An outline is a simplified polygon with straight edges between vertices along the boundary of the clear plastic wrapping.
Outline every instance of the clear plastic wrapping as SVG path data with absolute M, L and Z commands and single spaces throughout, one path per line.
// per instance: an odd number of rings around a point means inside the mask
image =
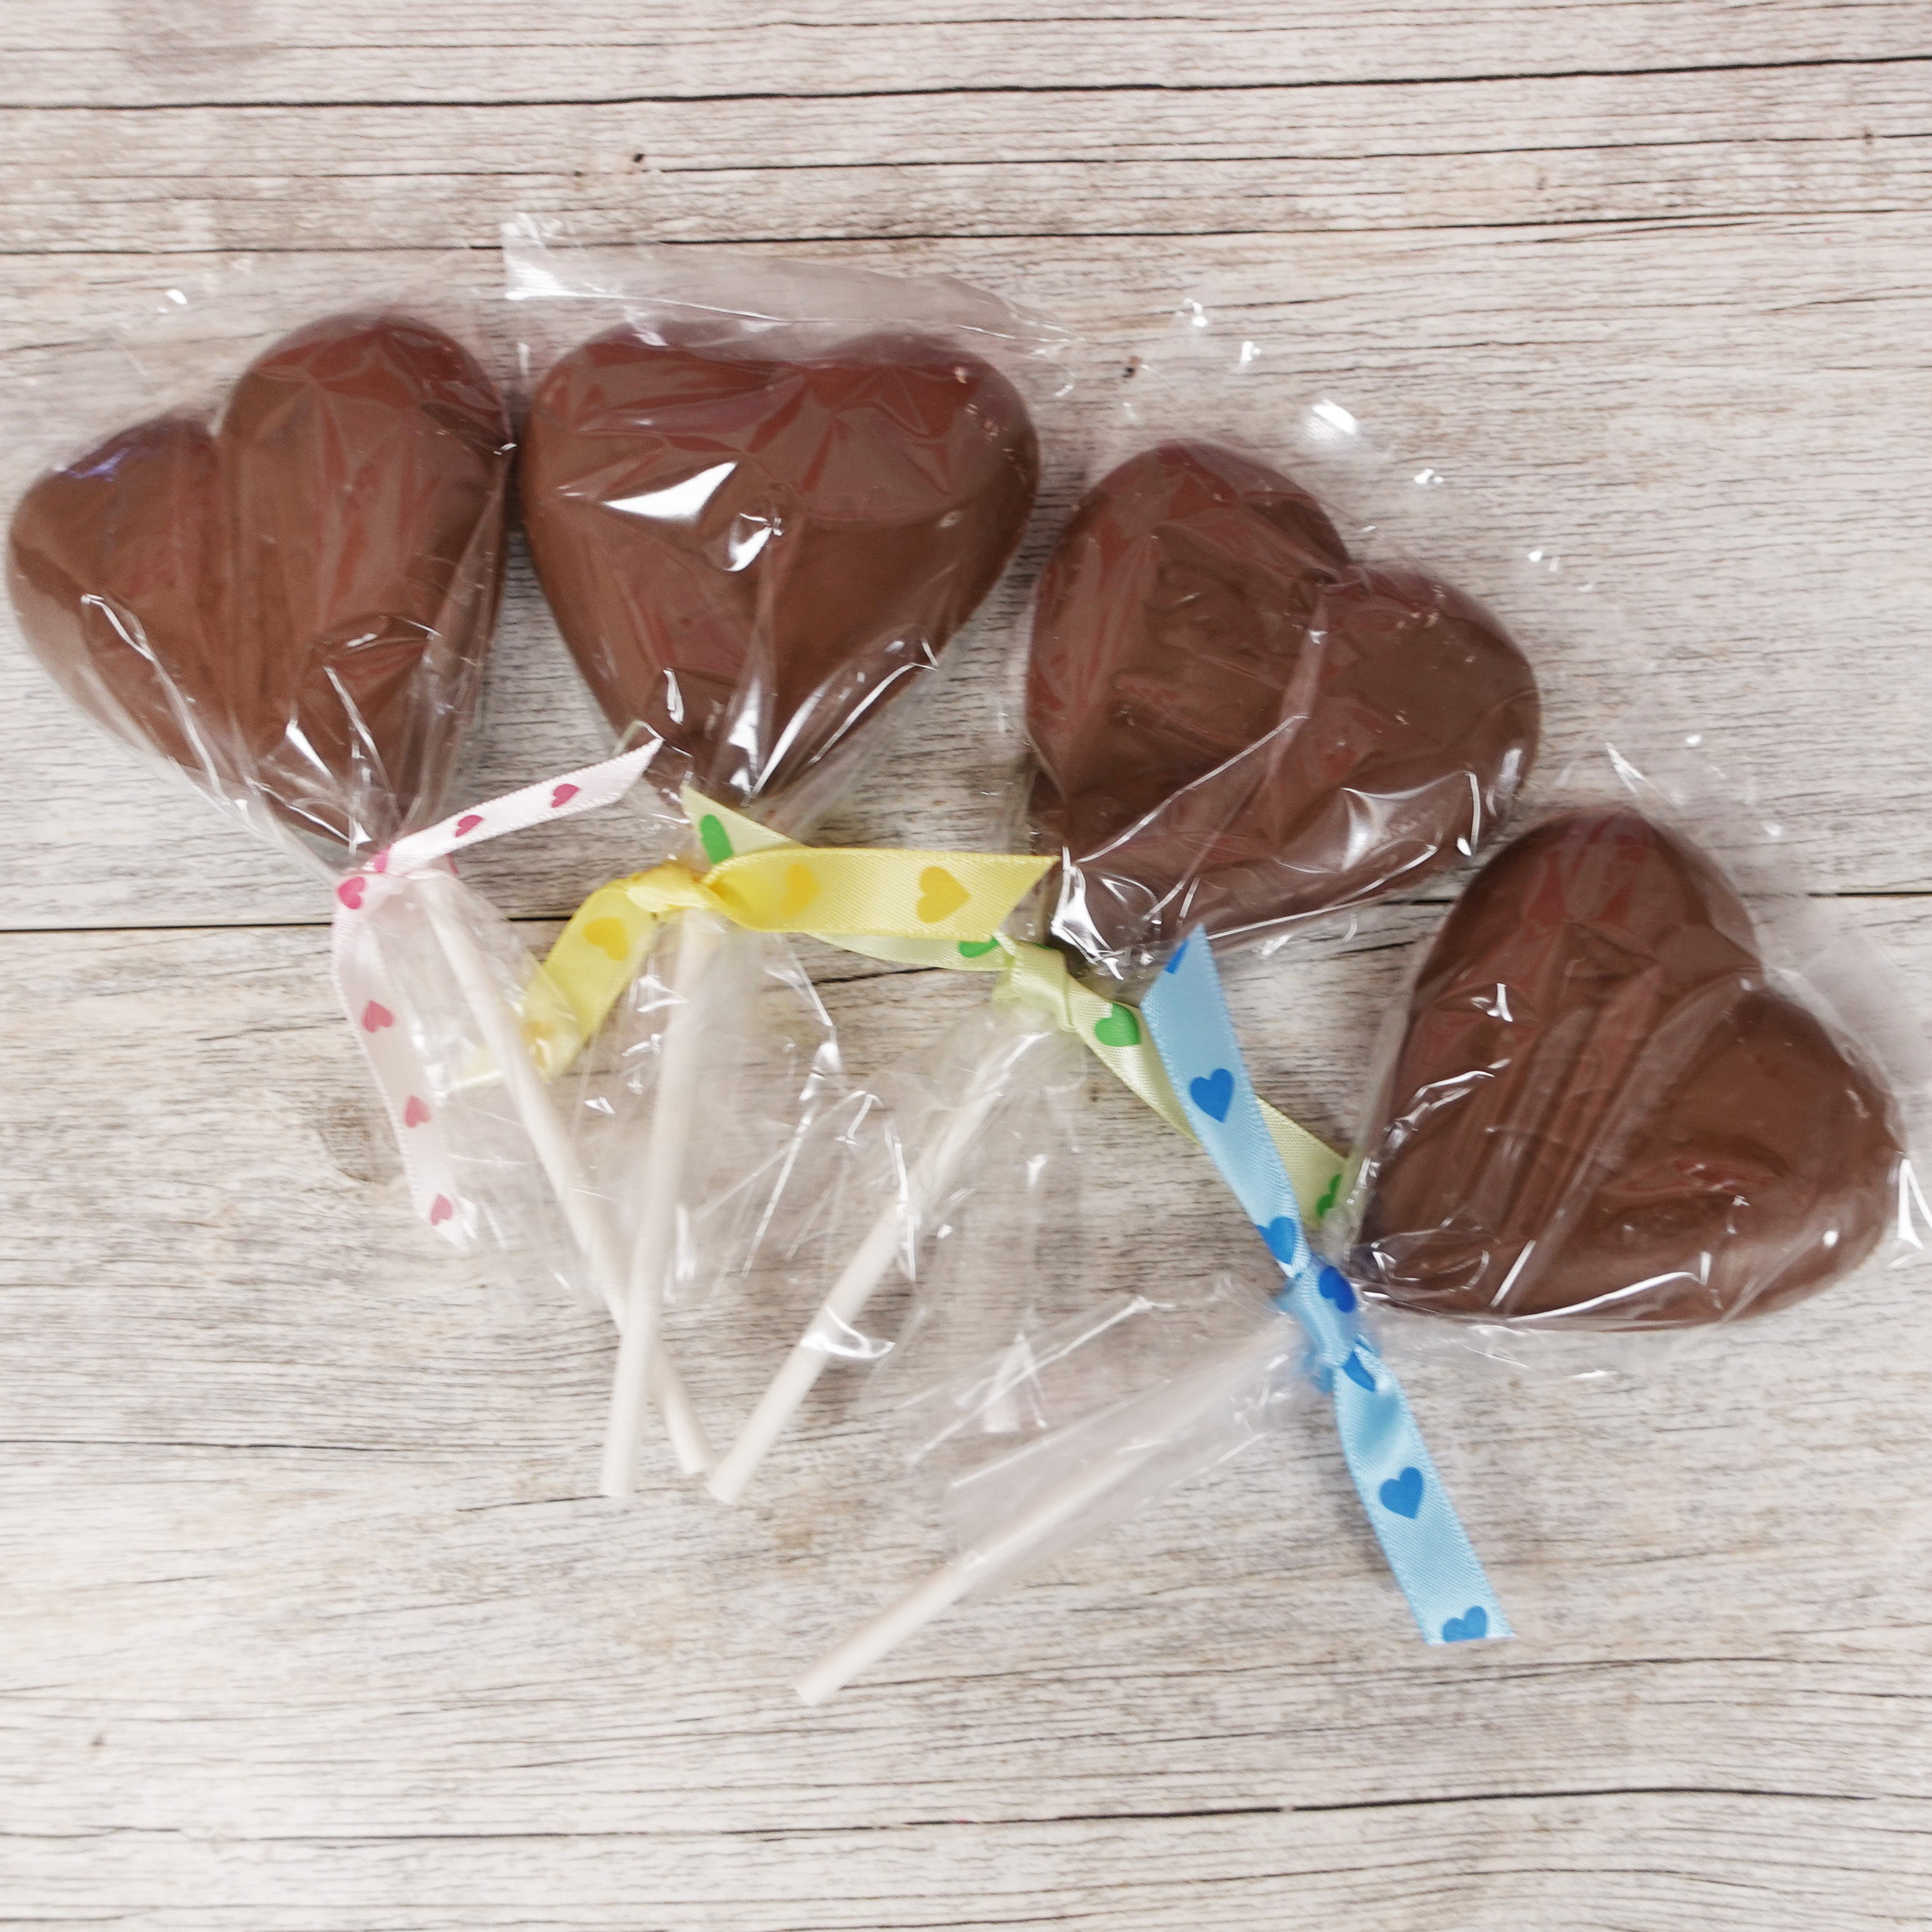
M 438 823 L 479 697 L 503 579 L 514 443 L 508 408 L 493 374 L 487 298 L 467 283 L 469 260 L 437 264 L 406 288 L 344 289 L 345 307 L 318 316 L 275 265 L 241 261 L 179 282 L 112 338 L 75 345 L 70 416 L 49 421 L 59 452 L 14 507 L 8 541 L 8 582 L 27 644 L 69 699 L 98 723 L 334 881 L 334 912 L 361 920 L 359 964 L 376 974 L 350 1011 L 388 1100 L 406 1166 L 439 1178 L 418 1204 L 434 1227 L 460 1246 L 490 1236 L 512 1250 L 550 1246 L 528 1198 L 482 1181 L 530 1165 L 464 993 L 515 982 L 528 966 L 502 921 L 458 884 L 443 855 L 418 876 L 390 854 L 423 843 Z M 465 1186 L 447 1163 L 468 1136 Z M 411 1072 L 392 1092 L 381 1070 L 400 1064 Z M 486 1009 L 494 1019 L 513 1011 L 493 989 Z
M 803 838 L 854 776 L 884 721 L 931 673 L 1012 559 L 1032 512 L 1040 454 L 1030 405 L 1064 387 L 1064 332 L 963 284 L 881 276 L 732 251 L 574 250 L 524 220 L 506 232 L 506 268 L 529 381 L 520 497 L 535 566 L 564 639 L 620 741 L 662 739 L 652 779 L 667 790 L 682 784 L 789 837 Z M 808 1072 L 761 1046 L 751 988 L 809 990 L 785 943 L 689 912 L 674 922 L 580 1087 L 596 1166 L 628 1230 L 635 1282 L 657 1267 L 677 1330 L 689 1333 L 698 1282 L 760 1282 L 775 1342 L 801 1316 L 788 1287 L 812 1261 L 836 1274 L 843 1175 L 866 1172 L 878 1200 L 895 1198 L 895 1142 L 869 1097 L 845 1090 L 822 1008 Z M 866 1336 L 826 1323 L 819 1354 L 867 1352 Z M 622 1414 L 607 1460 L 607 1486 L 624 1485 Z M 620 1403 L 643 1371 L 634 1358 L 620 1367 Z M 689 851 L 700 872 L 726 848 Z
M 1231 442 L 1147 441 L 1138 424 L 1128 434 L 1140 446 L 1092 484 L 1054 543 L 1035 598 L 1025 646 L 1024 724 L 1035 763 L 1023 794 L 1033 843 L 1061 860 L 1042 898 L 1042 932 L 1077 977 L 1117 1002 L 1094 1028 L 1099 1043 L 1140 1038 L 1130 998 L 1186 932 L 1202 925 L 1222 946 L 1264 942 L 1466 864 L 1506 818 L 1528 778 L 1538 748 L 1542 702 L 1529 660 L 1496 619 L 1441 577 L 1409 564 L 1360 562 L 1313 494 Z M 975 1314 L 952 1297 L 940 1322 L 922 1300 L 887 1376 L 970 1374 L 972 1336 L 1038 1317 L 1024 1268 L 983 1272 L 971 1292 Z M 946 1150 L 931 1202 L 908 1194 L 908 1247 L 964 1238 L 980 1204 L 982 1153 L 967 1139 Z M 1013 1115 L 1046 1118 L 1039 1098 L 1018 1092 L 1004 1102 Z M 965 1057 L 954 1052 L 964 1091 L 976 1078 Z M 908 1122 L 910 1148 L 938 1140 Z
M 1124 1294 L 1098 1302 L 1083 1314 L 1018 1338 L 980 1368 L 918 1393 L 900 1413 L 911 1460 L 954 1547 L 950 1558 L 820 1659 L 798 1681 L 801 1698 L 817 1706 L 964 1597 L 1022 1576 L 1163 1492 L 1250 1448 L 1281 1425 L 1312 1385 L 1303 1370 L 1306 1345 L 1297 1324 L 1273 1310 L 1262 1293 L 1228 1277 L 1182 1305 Z
M 506 232 L 506 272 L 531 380 L 520 494 L 534 564 L 568 646 L 620 740 L 642 729 L 662 736 L 673 754 L 660 772 L 799 835 L 850 776 L 850 760 L 879 715 L 919 685 L 1007 566 L 1029 521 L 1040 471 L 1040 443 L 1030 406 L 1061 386 L 1064 332 L 961 283 L 906 279 L 744 254 L 655 249 L 582 250 L 557 245 L 528 220 Z
M 1134 454 L 1094 484 L 1059 539 L 1040 586 L 1030 652 L 1026 724 L 1039 763 L 1029 808 L 1036 836 L 1063 856 L 1052 935 L 1100 972 L 1131 979 L 1198 924 L 1220 940 L 1252 938 L 1420 882 L 1468 859 L 1508 814 L 1534 760 L 1541 710 L 1530 664 L 1496 619 L 1450 585 L 1416 569 L 1358 564 L 1317 500 L 1280 472 L 1226 446 L 1170 440 Z
M 1768 1313 L 1821 1292 L 1886 1246 L 1900 1259 L 1921 1251 L 1927 1220 L 1906 1148 L 1925 1091 L 1924 1051 L 1879 962 L 1805 896 L 1785 864 L 1777 826 L 1752 823 L 1702 733 L 1672 739 L 1642 718 L 1553 788 L 1540 813 L 1479 872 L 1430 943 L 1383 1038 L 1342 1226 L 1349 1270 L 1366 1292 L 1401 1309 L 1468 1324 L 1472 1330 L 1645 1330 L 1705 1327 Z M 1705 848 L 1724 844 L 1729 870 Z
M 1312 1387 L 1300 1372 L 1306 1345 L 1297 1325 L 1272 1308 L 1258 1274 L 1250 1281 L 1223 1275 L 1193 1285 L 1184 1300 L 1160 1301 L 1135 1292 L 1092 1298 L 1079 1312 L 1052 1319 L 1034 1310 L 1004 1340 L 950 1378 L 902 1391 L 887 1412 L 907 1467 L 932 1493 L 950 1539 L 959 1548 L 1003 1544 L 1004 1568 L 980 1562 L 975 1586 L 1050 1558 L 1105 1522 L 1124 1516 L 1147 1497 L 1240 1451 L 1279 1425 Z M 1032 1516 L 1070 1480 L 1081 1485 L 1084 1500 L 1056 1504 L 1052 1528 L 1035 1540 L 1001 1535 L 1013 1521 Z M 1110 1468 L 1112 1479 L 1087 1486 L 1088 1472 Z
M 1924 1082 L 1898 1003 L 1778 865 L 1778 828 L 1738 811 L 1744 789 L 1713 765 L 1698 734 L 1672 741 L 1660 705 L 1603 757 L 1604 699 L 1567 674 L 1566 638 L 1613 634 L 1622 680 L 1652 682 L 1640 640 L 1550 532 L 1502 544 L 1429 464 L 1378 448 L 1353 410 L 1316 390 L 1256 406 L 1272 346 L 1241 340 L 1212 421 L 1178 418 L 1159 379 L 1162 362 L 1200 367 L 1228 352 L 1200 310 L 1129 369 L 1136 400 L 1046 567 L 1034 610 L 1024 712 L 1039 769 L 1025 802 L 1036 846 L 1063 858 L 1046 933 L 1094 986 L 1128 1000 L 1193 925 L 1292 961 L 1282 942 L 1326 912 L 1352 915 L 1379 893 L 1439 901 L 1488 856 L 1431 948 L 1376 1059 L 1369 1124 L 1339 1208 L 1305 1218 L 1371 1301 L 1370 1337 L 1461 1334 L 1515 1361 L 1537 1350 L 1527 1331 L 1714 1323 L 1768 1311 L 1836 1281 L 1876 1251 L 1916 1257 L 1929 1218 L 1905 1152 Z M 981 1282 L 977 1311 L 955 1310 L 877 1372 L 913 1430 L 912 1466 L 941 1474 L 940 1510 L 957 1555 L 806 1674 L 801 1692 L 817 1702 L 961 1595 L 1066 1544 L 1244 1435 L 1308 1382 L 1295 1325 L 1281 1317 L 1262 1401 L 1206 1397 L 1199 1429 L 1174 1428 L 1176 1386 L 1210 1387 L 1230 1355 L 1178 1324 L 1136 1364 L 1148 1411 L 1109 1370 L 1100 1340 L 1142 1298 L 1130 1273 L 1086 1310 L 1049 1322 L 1008 1274 Z M 1442 1624 L 1445 1642 L 1496 1628 L 1462 1613 Z M 1734 872 L 1755 842 L 1760 862 L 1734 890 L 1701 842 Z M 1270 423 L 1287 461 L 1253 446 Z M 1069 1224 L 1059 1246 L 1078 1250 L 1092 1230 Z M 944 1344 L 998 1338 L 974 1358 Z
M 734 1023 L 707 1028 L 694 1043 L 688 1071 L 702 1094 L 704 1130 L 691 1136 L 668 1228 L 661 1284 L 672 1342 L 700 1327 L 717 1330 L 724 1353 L 766 1348 L 773 1323 L 807 1312 L 818 1262 L 832 1231 L 853 1227 L 874 1199 L 897 1186 L 898 1147 L 875 1099 L 846 1078 L 831 1021 L 789 944 L 779 936 L 742 932 L 734 945 L 715 946 L 686 922 L 670 944 L 656 950 L 568 1080 L 586 1172 L 632 1241 L 647 1192 L 640 1170 L 665 1070 L 666 1012 L 675 1005 L 679 950 L 706 945 L 706 994 Z M 852 1352 L 867 1353 L 862 1337 L 853 1336 Z
M 132 331 L 115 388 L 142 396 L 148 414 L 59 461 L 28 488 L 11 517 L 8 584 L 28 643 L 72 701 L 116 735 L 190 776 L 205 791 L 334 869 L 352 867 L 401 834 L 436 818 L 477 694 L 502 582 L 512 445 L 506 406 L 472 340 L 474 304 L 446 296 L 380 301 L 301 322 L 255 280 L 197 291 L 192 314 Z M 183 335 L 211 308 L 214 327 Z

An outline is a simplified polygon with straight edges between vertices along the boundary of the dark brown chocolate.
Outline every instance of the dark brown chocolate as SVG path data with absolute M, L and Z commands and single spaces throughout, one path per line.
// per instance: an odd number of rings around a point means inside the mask
M 1364 1206 L 1351 1270 L 1372 1291 L 1408 1308 L 1451 1316 L 1618 1328 L 1677 1328 L 1766 1312 L 1818 1292 L 1863 1261 L 1888 1222 L 1901 1142 L 1887 1090 L 1805 1008 L 1770 987 L 1744 905 L 1709 860 L 1633 810 L 1570 812 L 1515 839 L 1474 879 L 1431 947 L 1409 1000 L 1407 1034 L 1382 1089 L 1360 1174 Z
M 875 335 L 800 361 L 648 341 L 622 328 L 585 343 L 555 365 L 538 390 L 526 429 L 521 498 L 535 565 L 566 642 L 612 726 L 622 735 L 641 724 L 688 756 L 701 788 L 736 801 L 768 798 L 802 778 L 928 668 L 998 579 L 1024 531 L 1037 483 L 1037 441 L 1020 395 L 985 362 L 926 338 Z
M 36 482 L 22 500 L 9 533 L 9 586 L 29 644 L 73 700 L 121 736 L 152 748 L 224 796 L 254 796 L 337 862 L 350 862 L 434 814 L 470 710 L 494 622 L 504 550 L 511 440 L 502 404 L 489 378 L 463 348 L 436 329 L 397 316 L 332 317 L 289 336 L 254 362 L 236 382 L 215 428 L 191 416 L 166 416 L 128 428 Z
M 1197 923 L 1228 937 L 1348 906 L 1464 861 L 1508 810 L 1534 757 L 1540 710 L 1530 666 L 1492 617 L 1450 587 L 1412 572 L 1358 567 L 1316 500 L 1279 473 L 1222 448 L 1178 442 L 1145 451 L 1105 477 L 1079 506 L 1046 568 L 1035 616 L 1028 694 L 1028 724 L 1040 764 L 1030 806 L 1038 832 L 1066 856 L 1054 935 L 1090 958 L 1126 970 L 1167 949 Z

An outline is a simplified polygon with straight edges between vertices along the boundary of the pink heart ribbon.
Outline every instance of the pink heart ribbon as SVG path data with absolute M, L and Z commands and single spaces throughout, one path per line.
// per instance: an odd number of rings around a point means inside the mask
M 614 804 L 632 791 L 659 748 L 656 740 L 637 751 L 522 788 L 403 837 L 337 884 L 332 921 L 333 971 L 337 994 L 386 1107 L 416 1211 L 456 1247 L 467 1247 L 476 1234 L 478 1216 L 460 1192 L 433 1079 L 420 1045 L 425 1030 L 415 1021 L 406 992 L 394 978 L 383 957 L 376 916 L 382 907 L 430 873 L 451 871 L 448 855 L 460 844 L 466 850 L 499 836 Z

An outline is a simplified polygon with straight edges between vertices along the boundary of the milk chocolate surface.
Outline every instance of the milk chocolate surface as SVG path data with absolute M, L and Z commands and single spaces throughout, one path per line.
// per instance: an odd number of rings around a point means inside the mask
M 494 622 L 503 557 L 510 455 L 508 424 L 494 386 L 464 349 L 436 329 L 398 316 L 350 316 L 320 321 L 274 345 L 238 379 L 214 426 L 189 416 L 169 416 L 130 427 L 34 484 L 14 514 L 8 548 L 9 584 L 28 642 L 72 700 L 119 735 L 152 748 L 225 796 L 254 796 L 333 860 L 348 863 L 434 814 L 470 710 Z
M 1372 1289 L 1407 1307 L 1447 1315 L 1627 1328 L 1678 1327 L 1760 1313 L 1815 1293 L 1864 1260 L 1887 1225 L 1901 1144 L 1888 1091 L 1809 1011 L 1769 985 L 1747 911 L 1726 880 L 1702 854 L 1633 811 L 1573 812 L 1515 839 L 1474 878 L 1432 946 L 1409 1001 L 1407 1034 L 1379 1096 L 1360 1180 L 1365 1202 L 1352 1271 Z
M 1165 950 L 1201 921 L 1217 937 L 1252 931 L 1355 903 L 1464 860 L 1508 809 L 1535 754 L 1540 709 L 1530 667 L 1493 618 L 1451 587 L 1413 572 L 1359 567 L 1315 500 L 1285 477 L 1234 452 L 1178 442 L 1147 450 L 1106 476 L 1079 506 L 1044 573 L 1033 632 L 1028 718 L 1040 766 L 1030 808 L 1040 836 L 1066 855 L 1054 934 L 1088 957 L 1126 972 Z
M 765 359 L 722 349 L 652 343 L 623 328 L 584 344 L 555 365 L 536 393 L 526 430 L 521 497 L 535 564 L 566 640 L 614 729 L 647 726 L 690 758 L 698 785 L 729 800 L 766 799 L 798 782 L 931 665 L 1000 576 L 1024 530 L 1038 477 L 1037 441 L 1019 394 L 981 360 L 922 338 L 873 336 L 804 360 Z

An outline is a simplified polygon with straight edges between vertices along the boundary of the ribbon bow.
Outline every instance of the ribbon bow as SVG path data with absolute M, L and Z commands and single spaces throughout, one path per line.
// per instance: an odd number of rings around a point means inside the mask
M 1296 1196 L 1246 1070 L 1204 929 L 1197 928 L 1168 962 L 1140 1007 L 1175 1093 L 1181 1094 L 1193 1130 L 1287 1277 L 1276 1304 L 1300 1323 L 1310 1340 L 1313 1370 L 1334 1400 L 1343 1453 L 1369 1520 L 1426 1642 L 1436 1644 L 1510 1636 L 1513 1633 L 1430 1457 L 1404 1393 L 1359 1323 L 1357 1298 L 1344 1276 L 1314 1253 L 1306 1239 Z

